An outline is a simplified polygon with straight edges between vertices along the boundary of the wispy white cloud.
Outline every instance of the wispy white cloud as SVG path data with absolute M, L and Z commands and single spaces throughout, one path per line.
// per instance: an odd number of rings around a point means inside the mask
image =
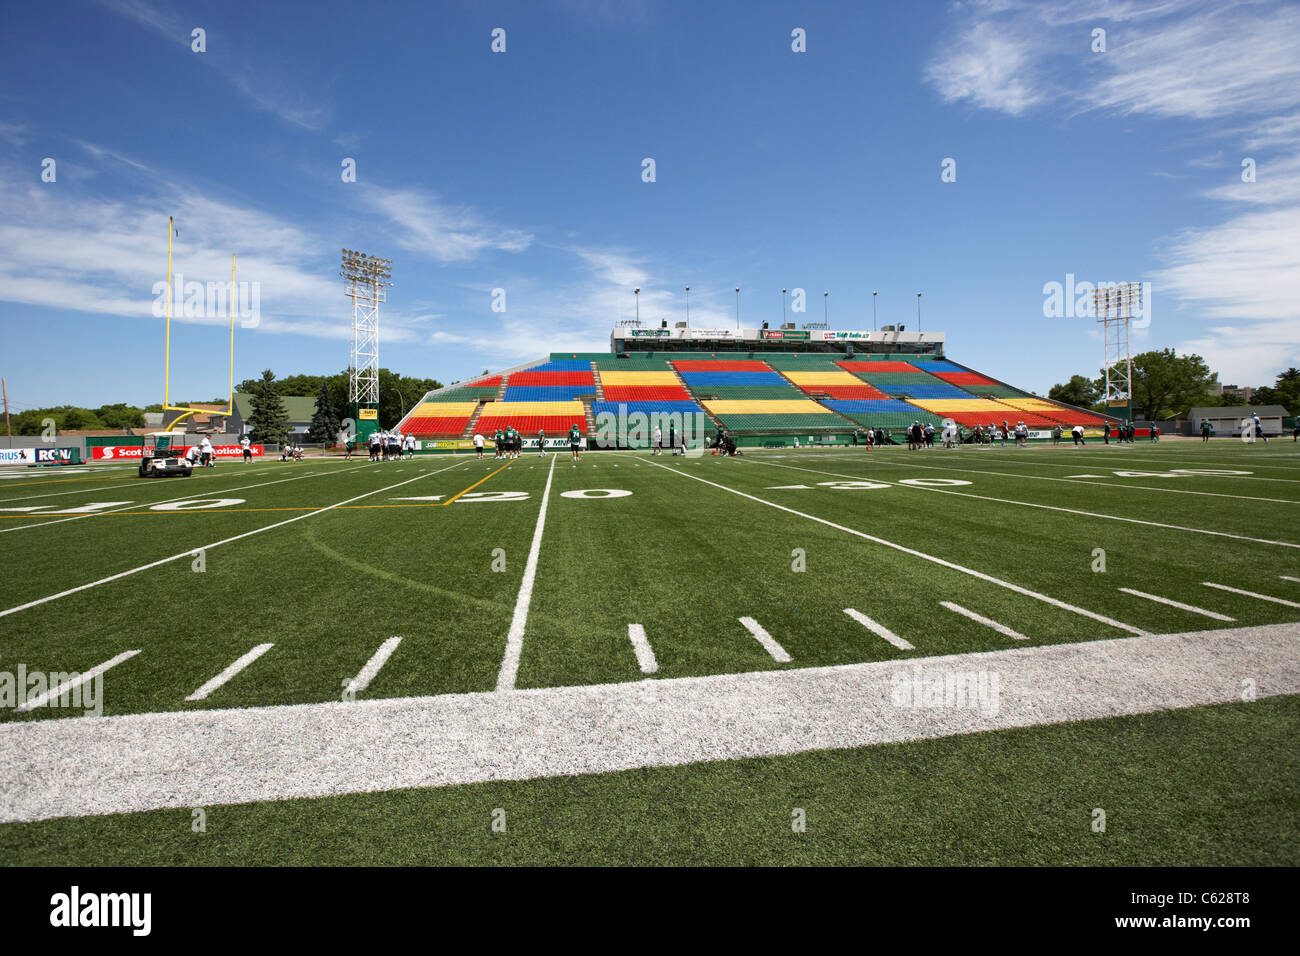
M 259 108 L 271 113 L 290 125 L 309 131 L 321 131 L 329 125 L 331 112 L 327 105 L 315 102 L 299 85 L 289 80 L 272 76 L 264 66 L 221 56 L 214 51 L 197 56 L 198 61 L 212 69 Z M 170 10 L 156 6 L 144 0 L 98 0 L 107 9 L 146 28 L 172 42 L 189 48 L 194 24 L 187 24 Z
M 486 221 L 480 214 L 466 206 L 449 205 L 422 191 L 410 189 L 394 189 L 358 184 L 364 202 L 368 207 L 386 217 L 394 228 L 393 239 L 401 247 L 444 263 L 470 261 L 488 251 L 520 252 L 528 248 L 534 239 L 531 235 L 513 227 Z
M 1179 347 L 1199 351 L 1226 377 L 1251 382 L 1300 359 L 1300 56 L 1300 7 L 1286 3 L 1217 4 L 1198 0 L 1168 0 L 1159 3 L 1003 0 L 995 3 L 954 3 L 954 29 L 925 68 L 925 77 L 945 99 L 1017 116 L 1048 108 L 1126 116 L 1204 121 L 1206 139 L 1236 138 L 1243 150 L 1271 152 L 1257 159 L 1256 182 L 1240 182 L 1238 160 L 1221 149 L 1185 160 L 1187 168 L 1222 168 L 1234 178 L 1203 193 L 1237 210 L 1225 222 L 1185 229 L 1158 249 L 1165 266 L 1153 276 L 1155 293 L 1217 323 L 1199 332 L 1185 333 Z M 1107 52 L 1091 53 L 1089 42 L 1093 27 L 1107 30 Z

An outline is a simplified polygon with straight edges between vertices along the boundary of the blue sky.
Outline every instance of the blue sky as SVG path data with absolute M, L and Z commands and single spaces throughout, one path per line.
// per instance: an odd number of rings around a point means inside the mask
M 259 283 L 258 325 L 237 330 L 236 375 L 336 372 L 348 364 L 350 308 L 336 274 L 343 245 L 392 258 L 395 284 L 381 320 L 381 364 L 405 374 L 454 380 L 565 348 L 606 350 L 611 324 L 632 315 L 639 285 L 642 319 L 684 319 L 684 286 L 690 285 L 692 325 L 734 324 L 736 284 L 746 325 L 781 317 L 781 287 L 806 289 L 813 320 L 828 289 L 831 327 L 869 328 L 874 288 L 882 322 L 915 322 L 915 291 L 923 291 L 922 329 L 945 332 L 951 358 L 1035 391 L 1099 366 L 1103 348 L 1090 317 L 1045 317 L 1043 285 L 1067 280 L 1151 282 L 1151 326 L 1134 334 L 1134 350 L 1169 346 L 1203 353 L 1227 383 L 1264 384 L 1300 357 L 1300 9 L 1295 4 L 1158 2 L 757 3 L 561 0 L 518 3 L 154 3 L 143 0 L 76 0 L 58 4 L 14 3 L 0 9 L 0 363 L 14 407 L 161 401 L 162 321 L 153 315 L 154 283 L 166 279 L 166 216 L 179 225 L 173 266 L 189 280 L 227 282 L 230 252 L 239 252 L 239 280 Z M 224 318 L 174 323 L 173 398 L 214 398 L 226 388 Z M 492 29 L 506 30 L 506 52 L 492 53 Z M 806 53 L 791 51 L 793 29 L 806 30 Z M 356 160 L 356 183 L 341 180 L 343 159 Z M 193 28 L 205 30 L 206 52 L 191 50 Z M 655 159 L 656 182 L 641 181 L 645 157 Z M 940 179 L 946 158 L 956 160 L 956 182 Z M 1256 181 L 1242 182 L 1242 159 L 1254 160 Z M 506 312 L 491 310 L 495 288 L 505 289 Z M 55 160 L 55 182 L 41 181 L 44 159 Z M 1093 53 L 1093 30 L 1105 30 L 1106 51 Z

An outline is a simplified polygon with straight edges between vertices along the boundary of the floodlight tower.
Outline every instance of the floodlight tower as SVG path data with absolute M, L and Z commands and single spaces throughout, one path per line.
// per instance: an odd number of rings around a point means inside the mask
M 345 279 L 345 295 L 353 300 L 352 324 L 353 340 L 349 376 L 349 401 L 358 436 L 364 437 L 377 428 L 378 376 L 379 305 L 386 300 L 386 289 L 391 286 L 391 260 L 343 248 L 339 275 Z
M 1100 286 L 1093 290 L 1093 308 L 1095 320 L 1103 326 L 1104 347 L 1105 403 L 1115 413 L 1121 413 L 1125 421 L 1132 420 L 1132 371 L 1129 341 L 1131 322 L 1135 312 L 1140 315 L 1142 308 L 1142 285 L 1139 281 L 1120 284 Z

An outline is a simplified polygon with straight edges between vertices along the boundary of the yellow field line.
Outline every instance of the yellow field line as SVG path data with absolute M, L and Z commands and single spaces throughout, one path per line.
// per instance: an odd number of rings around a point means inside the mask
M 447 501 L 438 503 L 443 506 L 449 505 L 466 493 L 472 490 L 488 480 L 493 476 L 508 467 L 512 463 L 507 461 L 507 464 L 493 471 L 482 479 L 476 482 L 450 498 Z

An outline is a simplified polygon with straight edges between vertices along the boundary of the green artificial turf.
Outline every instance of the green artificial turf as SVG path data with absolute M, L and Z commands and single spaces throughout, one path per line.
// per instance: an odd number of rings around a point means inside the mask
M 627 625 L 642 624 L 660 665 L 655 679 L 908 658 L 1007 648 L 1008 638 L 939 604 L 951 600 L 1027 635 L 1029 645 L 1128 637 L 1128 632 L 999 585 L 1001 581 L 1158 633 L 1300 621 L 1300 608 L 1208 588 L 1206 581 L 1300 603 L 1300 484 L 1300 448 L 1289 441 L 1250 445 L 1228 441 L 1070 447 L 753 452 L 735 459 L 587 453 L 579 464 L 527 455 L 511 464 L 427 455 L 412 462 L 223 463 L 188 480 L 137 480 L 132 469 L 32 470 L 0 480 L 0 507 L 64 509 L 115 501 L 121 513 L 85 517 L 0 510 L 0 612 L 41 602 L 0 618 L 0 668 L 81 672 L 129 649 L 142 652 L 104 675 L 105 714 L 329 702 L 389 636 L 404 638 L 363 696 L 377 698 L 491 690 L 495 685 L 548 478 L 551 487 L 516 685 L 526 688 L 641 680 Z M 1293 702 L 1263 703 L 887 747 L 562 780 L 476 786 L 214 810 L 239 825 L 226 844 L 162 836 L 175 812 L 5 827 L 16 862 L 80 860 L 211 862 L 269 859 L 270 846 L 300 841 L 306 862 L 453 860 L 550 861 L 1295 862 L 1294 793 L 1282 786 L 1233 788 L 1232 771 L 1276 780 L 1282 769 L 1271 742 L 1298 731 Z M 1099 780 L 1125 794 L 1146 826 L 1068 843 L 1017 799 L 1063 815 L 1071 792 L 1084 802 L 1077 761 L 1101 761 L 1103 726 L 1128 735 L 1123 756 L 1102 761 Z M 766 842 L 767 795 L 745 796 L 760 771 L 781 782 L 780 801 L 827 792 L 842 802 L 818 811 L 839 829 L 795 844 Z M 590 829 L 561 839 L 537 822 L 502 846 L 455 837 L 511 794 L 536 820 L 573 821 L 567 795 L 580 790 L 595 815 Z M 866 775 L 893 781 L 871 799 L 897 816 L 858 833 L 845 816 Z M 256 644 L 276 646 L 202 702 L 184 698 Z M 855 607 L 916 646 L 901 652 L 844 615 Z M 753 616 L 794 659 L 778 665 L 738 621 Z M 1227 623 L 1120 592 L 1121 586 L 1146 591 L 1233 618 Z M 998 816 L 992 784 L 1006 774 L 1008 824 L 962 822 L 968 813 Z M 1180 807 L 1193 797 L 1204 816 L 1186 840 L 1172 831 Z M 208 501 L 199 511 L 157 511 L 151 506 L 186 495 Z M 399 837 L 415 818 L 444 820 L 403 848 Z M 0 712 L 0 722 L 47 720 L 66 713 L 45 707 L 29 713 Z M 920 754 L 954 768 L 927 785 Z M 402 499 L 469 492 L 450 506 Z M 615 498 L 566 496 L 592 488 L 631 492 Z M 717 840 L 682 837 L 693 826 L 716 828 Z M 374 857 L 357 840 L 357 829 L 375 833 Z M 1207 835 L 1215 807 L 1223 835 Z

